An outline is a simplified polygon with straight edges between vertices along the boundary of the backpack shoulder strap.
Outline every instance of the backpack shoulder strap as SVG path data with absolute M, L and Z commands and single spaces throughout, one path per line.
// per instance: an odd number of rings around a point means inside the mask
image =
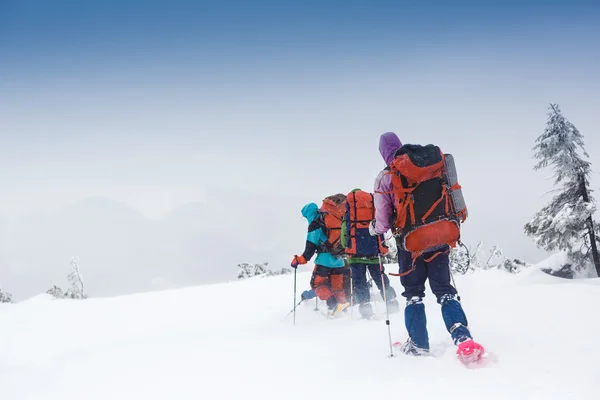
M 308 230 L 308 232 L 312 232 L 318 230 L 316 229 L 324 228 L 325 226 L 321 216 L 320 215 L 312 221 L 309 225 Z

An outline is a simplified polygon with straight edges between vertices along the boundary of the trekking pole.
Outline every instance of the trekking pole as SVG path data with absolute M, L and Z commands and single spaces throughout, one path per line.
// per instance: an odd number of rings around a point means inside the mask
M 301 300 L 297 303 L 296 303 L 294 308 L 288 312 L 284 318 L 284 319 L 288 317 L 290 314 L 294 313 L 296 307 L 297 307 L 305 300 Z
M 350 300 L 351 306 L 350 304 L 351 310 L 350 315 L 350 319 L 353 320 L 353 310 L 354 302 L 353 283 L 353 276 L 351 266 L 350 265 L 349 270 L 350 280 L 350 292 L 351 302 Z
M 294 268 L 294 300 L 293 298 L 294 304 L 293 302 L 294 306 L 293 311 L 294 315 L 293 319 L 293 323 L 295 326 L 296 316 L 296 306 L 297 308 L 296 299 L 296 282 L 297 272 L 297 268 Z
M 461 298 L 459 294 L 458 295 L 458 290 L 455 281 L 454 276 L 451 265 L 448 266 L 452 282 L 453 285 L 457 292 L 457 299 L 460 303 L 461 299 Z
M 388 305 L 387 300 L 387 289 L 385 285 L 383 265 L 381 253 L 378 253 L 380 272 L 382 282 L 383 294 L 385 304 L 386 314 L 386 323 L 388 330 L 389 343 L 390 351 L 390 357 L 393 357 L 393 349 L 392 344 L 391 331 L 389 313 Z
M 315 296 L 315 307 L 314 311 L 319 311 L 318 304 L 318 296 Z

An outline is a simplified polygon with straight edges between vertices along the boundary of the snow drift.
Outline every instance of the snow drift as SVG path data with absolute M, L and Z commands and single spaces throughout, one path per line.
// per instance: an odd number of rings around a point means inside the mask
M 458 362 L 434 297 L 428 292 L 426 303 L 433 357 L 417 358 L 401 355 L 389 358 L 387 330 L 384 321 L 351 320 L 350 315 L 337 320 L 328 320 L 315 310 L 315 301 L 298 306 L 295 327 L 291 317 L 283 318 L 293 306 L 293 275 L 254 278 L 227 283 L 110 298 L 79 300 L 53 300 L 45 294 L 17 304 L 0 304 L 0 385 L 4 397 L 18 399 L 80 398 L 91 399 L 242 399 L 246 398 L 275 399 L 337 398 L 342 399 L 389 398 L 454 399 L 596 399 L 600 386 L 600 349 L 596 344 L 600 331 L 597 307 L 600 302 L 600 280 L 566 280 L 550 276 L 533 267 L 515 276 L 502 271 L 482 271 L 455 278 L 475 338 L 492 354 L 485 368 L 467 369 Z M 406 336 L 401 313 L 391 316 L 392 340 L 404 340 Z M 298 273 L 298 294 L 309 285 L 310 272 L 307 266 Z M 399 281 L 392 278 L 392 283 L 400 293 Z M 376 303 L 379 313 L 383 313 L 382 303 Z

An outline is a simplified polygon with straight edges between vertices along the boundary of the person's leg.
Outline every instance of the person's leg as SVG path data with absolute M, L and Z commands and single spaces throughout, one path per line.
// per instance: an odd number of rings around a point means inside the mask
M 457 355 L 466 362 L 476 361 L 482 356 L 485 350 L 481 345 L 473 340 L 469 330 L 467 318 L 461 304 L 457 298 L 457 292 L 451 283 L 451 275 L 449 260 L 449 253 L 444 253 L 430 259 L 428 263 L 429 279 L 431 288 L 437 298 L 438 303 L 441 305 L 442 316 L 447 329 L 457 347 Z
M 451 283 L 449 257 L 449 253 L 434 253 L 423 255 L 428 265 L 428 272 L 429 284 L 441 307 L 442 316 L 448 332 L 450 333 L 455 344 L 471 338 L 471 335 L 469 331 L 467 318 L 461 304 L 457 299 L 457 291 Z
M 347 266 L 343 268 L 343 284 L 345 295 L 347 301 L 351 301 L 351 297 L 353 296 L 353 291 L 351 287 L 352 286 L 351 271 L 351 270 L 350 266 Z
M 399 274 L 405 274 L 399 278 L 404 289 L 402 296 L 407 299 L 405 310 L 405 323 L 412 345 L 420 349 L 429 350 L 429 344 L 425 307 L 422 300 L 425 296 L 425 282 L 427 278 L 427 266 L 421 258 L 417 258 L 414 263 L 414 270 L 410 271 L 413 267 L 413 260 L 410 252 L 399 250 L 398 255 L 399 267 Z
M 344 267 L 339 267 L 337 268 L 329 268 L 329 276 L 332 292 L 333 290 L 333 295 L 339 304 L 342 304 L 347 302 L 343 284 L 343 279 Z
M 310 283 L 311 288 L 314 290 L 319 299 L 326 301 L 328 306 L 332 308 L 335 307 L 335 299 L 331 290 L 328 284 L 329 272 L 329 268 L 320 265 L 316 265 L 313 271 Z M 333 307 L 331 304 L 333 300 Z
M 373 309 L 370 300 L 370 290 L 367 283 L 367 264 L 357 263 L 352 265 L 352 270 L 354 286 L 354 292 L 356 301 L 359 305 L 359 312 L 363 318 L 371 318 L 373 315 Z
M 371 276 L 377 287 L 380 292 L 381 296 L 387 300 L 387 306 L 390 313 L 396 313 L 400 311 L 400 308 L 395 289 L 391 286 L 390 281 L 385 271 L 382 274 L 379 264 L 369 264 L 368 267 L 369 273 Z M 382 275 L 383 277 L 383 284 L 382 281 Z
M 370 294 L 369 289 L 367 285 L 366 272 L 367 266 L 364 264 L 355 263 L 357 264 L 351 264 L 352 272 L 353 288 L 355 296 L 356 301 L 358 304 L 367 303 L 370 301 Z

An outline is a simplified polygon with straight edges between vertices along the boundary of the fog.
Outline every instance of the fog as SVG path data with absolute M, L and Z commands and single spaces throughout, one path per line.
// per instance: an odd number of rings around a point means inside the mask
M 321 36 L 296 35 L 288 43 L 277 33 L 301 28 L 295 25 L 248 39 L 245 32 L 232 31 L 226 38 L 203 32 L 161 29 L 166 38 L 157 44 L 143 34 L 120 31 L 125 25 L 80 26 L 48 38 L 18 9 L 0 39 L 0 214 L 0 285 L 18 300 L 42 292 L 55 284 L 65 287 L 71 256 L 78 256 L 90 296 L 104 296 L 235 279 L 237 262 L 269 262 L 274 269 L 288 266 L 293 255 L 303 251 L 307 225 L 299 211 L 306 202 L 320 202 L 325 196 L 359 187 L 370 191 L 383 163 L 377 149 L 379 135 L 394 130 L 404 143 L 434 143 L 454 155 L 470 214 L 462 233 L 466 244 L 501 245 L 506 255 L 536 262 L 548 256 L 523 234 L 523 225 L 544 205 L 552 188 L 551 171 L 533 172 L 532 146 L 544 128 L 548 103 L 558 102 L 567 117 L 583 132 L 594 169 L 593 187 L 598 189 L 597 162 L 600 152 L 597 115 L 599 107 L 597 25 L 582 14 L 563 25 L 552 25 L 553 18 L 529 23 L 513 37 L 505 35 L 506 20 L 491 27 L 458 25 L 442 34 L 446 42 L 423 36 L 432 26 L 412 26 L 374 25 L 372 35 L 347 40 L 328 31 Z M 91 34 L 93 28 L 116 36 L 115 42 Z

